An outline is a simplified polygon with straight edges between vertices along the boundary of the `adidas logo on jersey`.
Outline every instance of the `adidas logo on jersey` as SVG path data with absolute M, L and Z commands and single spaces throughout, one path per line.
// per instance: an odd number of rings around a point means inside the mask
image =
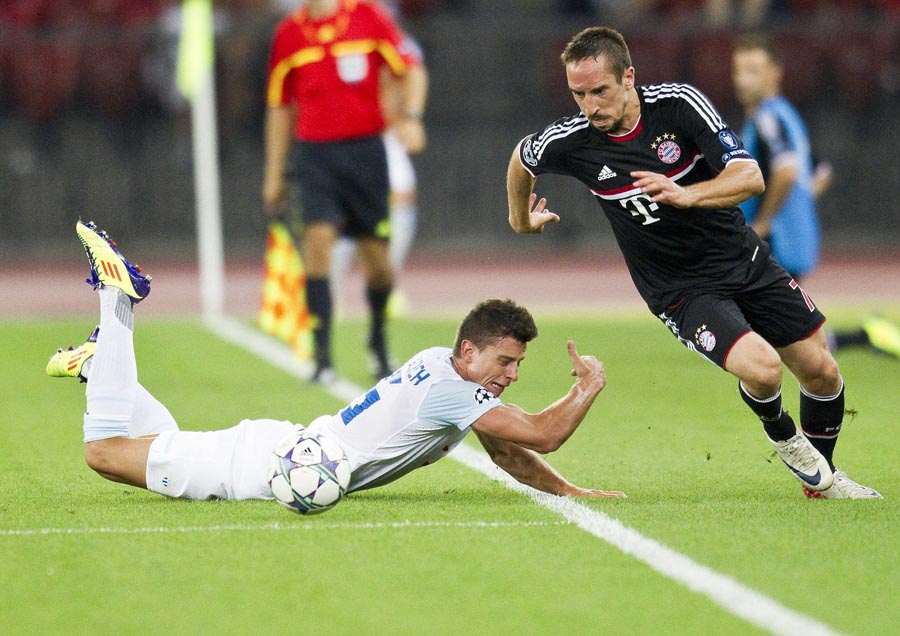
M 611 169 L 606 165 L 604 165 L 597 178 L 598 181 L 602 181 L 611 178 L 616 177 L 617 173 Z

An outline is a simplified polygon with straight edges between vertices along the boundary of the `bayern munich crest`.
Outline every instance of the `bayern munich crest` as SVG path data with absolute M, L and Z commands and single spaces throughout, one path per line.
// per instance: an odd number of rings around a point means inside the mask
M 669 140 L 664 141 L 658 146 L 657 151 L 658 158 L 663 162 L 667 164 L 675 163 L 681 157 L 681 150 L 679 146 L 676 142 Z
M 705 351 L 710 352 L 716 347 L 716 338 L 714 334 L 708 330 L 704 330 L 696 338 L 697 342 Z

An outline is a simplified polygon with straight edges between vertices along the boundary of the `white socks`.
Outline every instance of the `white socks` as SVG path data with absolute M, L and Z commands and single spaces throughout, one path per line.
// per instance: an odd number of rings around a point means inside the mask
M 100 301 L 100 331 L 90 371 L 90 380 L 86 387 L 87 409 L 84 416 L 84 442 L 88 442 L 120 436 L 126 436 L 131 418 L 137 381 L 137 373 L 133 345 L 133 314 L 130 297 L 115 287 L 103 287 L 98 290 Z
M 83 374 L 89 378 L 86 389 L 87 409 L 84 418 L 84 441 L 88 442 L 122 436 L 137 437 L 169 430 L 178 430 L 178 426 L 168 410 L 138 383 L 133 341 L 133 312 L 131 300 L 122 290 L 111 287 L 104 287 L 98 290 L 101 308 L 100 327 L 95 355 L 85 363 Z

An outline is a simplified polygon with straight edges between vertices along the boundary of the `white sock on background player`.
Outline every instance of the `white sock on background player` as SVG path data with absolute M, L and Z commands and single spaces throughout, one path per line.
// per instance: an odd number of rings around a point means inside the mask
M 399 272 L 403 267 L 412 245 L 415 234 L 417 222 L 417 210 L 415 204 L 405 203 L 396 203 L 391 209 L 391 235 L 389 251 L 390 262 L 395 272 Z
M 352 239 L 342 236 L 335 241 L 332 250 L 330 270 L 330 281 L 332 297 L 335 311 L 339 312 L 343 305 L 344 297 L 346 293 L 347 283 L 353 263 L 356 257 L 357 247 L 356 242 Z

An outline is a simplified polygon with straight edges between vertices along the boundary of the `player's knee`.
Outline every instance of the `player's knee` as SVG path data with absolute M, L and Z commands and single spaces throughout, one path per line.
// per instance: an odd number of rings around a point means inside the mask
M 85 462 L 90 468 L 104 476 L 104 477 L 114 472 L 114 467 L 115 455 L 112 450 L 110 440 L 105 439 L 86 443 L 84 448 Z
M 391 270 L 387 269 L 388 270 L 380 270 L 373 272 L 371 276 L 366 279 L 367 286 L 376 289 L 382 289 L 390 287 L 393 285 L 393 278 Z
M 758 376 L 757 381 L 774 390 L 781 385 L 782 379 L 782 364 L 780 358 L 776 355 L 768 357 L 759 365 Z
M 741 377 L 745 384 L 756 388 L 756 395 L 767 395 L 774 394 L 781 385 L 782 377 L 782 362 L 774 349 L 770 354 L 763 352 L 755 359 L 753 364 Z
M 832 395 L 837 393 L 840 389 L 842 381 L 838 365 L 834 358 L 829 354 L 825 354 L 815 368 L 811 370 L 807 377 L 802 379 L 801 383 L 806 390 L 816 395 Z
M 388 256 L 388 252 L 384 250 L 384 253 L 372 258 L 367 258 L 364 263 L 365 271 L 366 284 L 370 287 L 381 289 L 392 286 L 394 281 L 394 274 L 392 266 Z
M 838 365 L 834 358 L 829 354 L 827 354 L 822 364 L 820 371 L 820 376 L 822 380 L 831 384 L 840 384 L 840 373 Z
M 740 341 L 726 361 L 725 369 L 739 377 L 752 394 L 760 397 L 772 395 L 777 391 L 781 384 L 782 376 L 782 361 L 777 351 L 760 338 L 747 338 Z

